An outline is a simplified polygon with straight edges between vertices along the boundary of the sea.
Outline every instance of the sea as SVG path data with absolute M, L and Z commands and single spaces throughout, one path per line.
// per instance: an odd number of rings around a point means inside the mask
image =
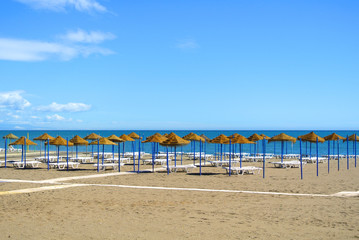
M 172 131 L 158 130 L 96 130 L 50 130 L 46 131 L 32 130 L 10 130 L 12 131 L 0 130 L 0 148 L 5 148 L 5 140 L 1 137 L 11 133 L 19 137 L 24 136 L 32 140 L 45 132 L 54 137 L 60 136 L 69 140 L 77 135 L 83 138 L 91 133 L 95 133 L 103 137 L 107 137 L 113 134 L 117 136 L 134 132 L 141 136 L 143 139 L 156 133 L 163 134 L 173 132 L 181 137 L 193 132 L 199 135 L 203 134 L 211 139 L 221 134 L 228 136 L 236 133 L 248 137 L 254 133 L 266 135 L 272 137 L 281 133 L 285 133 L 290 136 L 295 137 L 309 133 L 311 131 L 277 130 L 226 130 L 176 130 Z M 124 147 L 126 152 L 136 151 L 140 148 L 144 152 L 152 153 L 152 148 L 151 143 L 141 143 L 137 141 L 134 143 L 127 142 Z M 324 155 L 328 154 L 328 148 L 330 145 L 330 154 L 338 154 L 338 147 L 337 142 L 325 142 L 318 144 L 318 149 L 319 155 Z M 329 130 L 319 130 L 314 132 L 322 138 L 334 132 L 341 136 L 346 137 L 355 134 L 359 134 L 359 131 Z M 339 154 L 355 154 L 355 142 L 347 142 L 339 141 Z M 285 154 L 300 154 L 300 144 L 298 140 L 296 143 L 284 143 L 283 150 Z M 281 142 L 265 142 L 265 153 L 281 154 Z M 254 144 L 244 144 L 242 147 L 242 152 L 254 153 L 255 150 L 258 153 L 263 152 L 263 143 L 259 142 L 254 148 Z M 307 154 L 311 153 L 315 156 L 317 149 L 315 143 L 302 143 L 302 153 Z M 188 152 L 199 151 L 199 143 L 195 143 L 195 145 L 191 144 L 181 147 L 177 147 L 176 151 Z M 220 151 L 217 144 L 206 143 L 202 150 L 209 154 Z M 97 151 L 97 146 L 90 145 L 89 147 L 81 146 L 77 147 L 79 152 L 84 152 Z M 44 145 L 39 141 L 34 141 L 39 145 L 33 146 L 29 146 L 28 150 L 44 151 Z M 113 151 L 113 146 L 105 146 L 105 151 L 109 152 Z M 223 145 L 223 152 L 229 151 L 229 145 Z M 239 146 L 232 146 L 232 151 L 239 151 Z M 55 151 L 57 146 L 50 146 L 50 151 Z M 59 151 L 66 151 L 66 146 L 61 146 Z M 166 148 L 160 146 L 159 151 L 166 151 Z M 123 150 L 123 146 L 121 142 L 121 153 Z M 70 151 L 75 151 L 70 146 Z M 21 148 L 21 146 L 15 146 L 15 148 Z M 114 151 L 118 151 L 116 146 Z M 170 151 L 175 150 L 171 147 Z

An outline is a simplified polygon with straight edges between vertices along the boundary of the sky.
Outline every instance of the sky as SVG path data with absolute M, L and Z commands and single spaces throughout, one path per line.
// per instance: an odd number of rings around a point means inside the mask
M 357 130 L 359 125 L 358 97 L 359 93 L 359 1 L 353 0 L 247 0 L 201 1 L 175 0 L 171 1 L 65 0 L 1 0 L 0 8 L 0 130 L 70 130 L 74 129 L 155 130 L 266 130 Z

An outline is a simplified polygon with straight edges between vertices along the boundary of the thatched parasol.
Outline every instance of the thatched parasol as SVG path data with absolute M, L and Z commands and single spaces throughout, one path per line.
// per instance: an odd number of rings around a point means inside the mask
M 102 153 L 102 164 L 104 164 L 104 146 L 107 145 L 116 145 L 115 143 L 108 139 L 104 137 L 101 138 L 90 143 L 90 145 L 98 145 L 98 149 L 97 160 L 98 160 L 97 165 L 97 170 L 99 173 L 99 160 L 100 152 L 99 145 L 102 145 L 103 146 Z M 120 167 L 120 163 L 119 161 L 119 165 Z
M 91 134 L 85 137 L 84 138 L 84 139 L 89 140 L 97 140 L 101 138 L 101 136 L 95 133 L 91 133 Z
M 140 139 L 140 136 L 134 132 L 133 132 L 128 135 L 128 136 L 134 139 Z
M 358 136 L 355 134 L 348 136 L 348 140 L 350 141 L 354 141 L 352 142 L 357 141 L 358 143 L 359 139 L 359 136 Z M 345 138 L 341 140 L 343 140 L 343 142 L 345 142 L 347 141 L 347 138 Z
M 220 135 L 216 137 L 211 140 L 210 139 L 210 143 L 225 144 L 229 144 L 229 138 L 223 134 L 220 134 Z
M 266 134 L 260 134 L 260 136 L 267 140 L 271 139 L 269 138 L 271 137 L 264 135 Z
M 284 133 L 282 133 L 273 137 L 268 140 L 268 143 L 273 142 L 281 142 L 281 162 L 283 162 L 283 156 L 284 146 L 284 142 L 290 142 L 294 143 L 296 142 L 296 138 L 290 136 Z
M 125 134 L 123 134 L 119 137 L 122 139 L 126 142 L 127 141 L 135 141 L 133 138 Z
M 154 173 L 154 162 L 156 150 L 156 143 L 161 143 L 168 138 L 161 137 L 163 136 L 159 134 L 154 134 L 154 135 L 147 137 L 146 140 L 142 141 L 142 143 L 152 143 L 152 170 Z
M 3 139 L 17 139 L 19 138 L 15 135 L 11 133 L 9 134 L 8 134 L 5 136 L 3 136 Z
M 25 163 L 25 168 L 26 166 L 26 149 L 25 144 L 26 146 L 33 145 L 37 145 L 37 144 L 28 139 L 23 136 L 14 142 L 9 145 L 22 145 L 22 149 L 21 160 L 22 162 L 24 159 Z M 6 165 L 6 154 L 5 156 L 5 167 Z
M 33 140 L 44 141 L 51 140 L 55 139 L 55 138 L 46 133 L 45 133 L 40 136 L 33 139 Z
M 264 139 L 265 138 L 261 136 L 256 133 L 252 134 L 249 138 L 248 136 L 248 140 L 253 141 L 254 142 L 259 141 Z
M 125 142 L 125 140 L 121 139 L 123 138 L 118 137 L 114 134 L 106 138 L 113 142 Z
M 210 141 L 210 137 L 209 139 L 206 135 L 202 134 L 199 136 L 203 138 L 207 141 L 206 142 Z
M 73 146 L 75 145 L 71 142 L 66 140 L 60 136 L 59 136 L 54 139 L 50 141 L 50 145 L 63 146 L 67 146 L 68 143 L 68 146 Z
M 239 144 L 240 156 L 240 167 L 242 167 L 242 144 L 255 144 L 255 142 L 251 141 L 250 141 L 245 137 L 241 135 L 237 134 L 236 135 L 235 137 L 231 139 L 231 143 L 234 144 Z
M 335 133 L 333 133 L 329 135 L 324 137 L 325 140 L 328 141 L 337 141 L 338 139 L 343 140 L 347 139 Z
M 310 133 L 303 135 L 297 137 L 298 140 L 303 139 L 301 140 L 305 142 L 308 141 L 306 142 L 316 143 L 317 141 L 321 143 L 325 142 L 325 139 L 319 136 L 313 132 L 310 132 Z
M 78 156 L 78 146 L 81 145 L 86 145 L 86 146 L 90 143 L 81 137 L 77 135 L 73 137 L 70 141 L 72 143 L 76 146 L 76 159 Z
M 97 144 L 104 145 L 116 145 L 115 143 L 108 139 L 104 137 L 103 137 L 98 140 L 91 142 L 90 145 L 99 145 Z

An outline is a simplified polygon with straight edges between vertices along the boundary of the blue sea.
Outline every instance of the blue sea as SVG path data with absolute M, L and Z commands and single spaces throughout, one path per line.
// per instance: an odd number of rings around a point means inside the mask
M 1 138 L 0 143 L 0 148 L 5 148 L 5 140 L 1 137 L 11 133 L 12 133 L 19 137 L 24 136 L 32 140 L 32 139 L 41 135 L 46 132 L 53 137 L 60 136 L 69 140 L 76 135 L 84 137 L 94 132 L 100 136 L 107 137 L 113 134 L 119 136 L 123 134 L 130 134 L 131 132 L 135 132 L 145 139 L 147 137 L 157 132 L 161 134 L 168 133 L 172 131 L 150 130 L 137 131 L 123 130 L 58 130 L 40 131 L 34 130 L 30 131 L 18 130 L 6 131 L 2 130 L 0 133 Z M 254 133 L 263 134 L 272 137 L 283 132 L 293 137 L 297 137 L 310 132 L 311 131 L 283 131 L 255 130 L 251 131 L 239 130 L 212 130 L 208 131 L 202 130 L 177 130 L 173 132 L 182 137 L 191 132 L 193 132 L 199 135 L 203 134 L 211 139 L 221 134 L 228 136 L 237 133 L 242 135 L 248 137 Z M 317 135 L 324 137 L 334 132 L 344 137 L 354 134 L 359 134 L 359 131 L 353 131 L 334 130 L 330 131 L 314 131 Z M 354 154 L 354 142 L 348 142 L 350 143 L 340 141 L 339 148 L 339 154 L 347 154 L 347 148 L 349 148 L 349 154 Z M 284 153 L 295 154 L 300 152 L 299 145 L 300 147 L 299 140 L 295 144 L 289 143 L 284 144 Z M 281 150 L 281 145 L 278 141 L 277 143 L 266 143 L 266 152 L 280 154 Z M 319 155 L 324 155 L 328 153 L 328 142 L 319 144 Z M 254 144 L 245 144 L 242 148 L 242 152 L 249 152 L 253 153 L 254 149 Z M 207 153 L 214 153 L 216 149 L 216 144 L 209 144 L 207 143 L 205 148 Z M 145 144 L 141 144 L 141 151 L 151 152 L 151 146 L 150 142 Z M 310 143 L 302 143 L 302 150 L 303 154 L 310 151 Z M 190 144 L 183 147 L 182 151 L 187 152 L 194 151 Z M 125 143 L 125 151 L 132 152 L 132 143 Z M 40 150 L 40 142 L 36 140 L 37 146 L 30 146 L 30 150 Z M 262 145 L 261 143 L 256 146 L 258 153 L 262 152 Z M 315 142 L 312 146 L 312 153 L 316 154 L 316 145 Z M 105 151 L 112 152 L 112 146 L 105 146 Z M 86 151 L 86 147 L 84 146 L 79 146 L 78 151 Z M 224 147 L 223 151 L 228 151 L 228 145 L 223 145 Z M 333 155 L 333 142 L 330 143 L 331 150 L 330 150 Z M 50 149 L 52 151 L 56 150 L 56 146 L 51 146 Z M 60 151 L 65 151 L 67 147 L 60 147 Z M 196 145 L 196 151 L 200 150 L 198 142 Z M 334 153 L 337 154 L 337 145 L 335 142 L 335 149 Z M 88 146 L 87 151 L 91 151 L 93 146 Z M 165 151 L 166 149 L 160 146 L 159 151 Z M 138 151 L 138 141 L 136 141 L 136 151 Z M 95 151 L 97 151 L 97 146 L 94 146 Z M 176 151 L 181 151 L 180 146 Z M 238 146 L 234 149 L 238 152 Z M 122 151 L 122 143 L 121 145 L 121 153 Z M 42 144 L 42 150 L 44 148 Z M 20 146 L 14 148 L 20 148 Z M 115 151 L 117 152 L 117 146 Z

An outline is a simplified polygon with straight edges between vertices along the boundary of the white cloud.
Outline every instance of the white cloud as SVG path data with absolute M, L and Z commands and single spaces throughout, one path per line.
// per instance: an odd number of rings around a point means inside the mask
M 91 105 L 86 104 L 82 103 L 75 103 L 59 104 L 55 102 L 54 102 L 47 106 L 41 106 L 36 109 L 39 111 L 60 112 L 76 112 L 87 111 L 91 109 Z
M 81 56 L 87 57 L 89 55 L 93 54 L 108 55 L 114 53 L 110 50 L 94 46 L 85 46 L 69 45 L 57 43 L 45 42 L 40 41 L 24 40 L 5 38 L 0 38 L 0 59 L 4 60 L 21 61 L 40 61 L 47 60 L 53 58 L 59 58 L 62 60 L 70 60 L 76 57 Z
M 67 8 L 70 7 L 74 8 L 79 11 L 84 12 L 90 12 L 94 11 L 101 12 L 105 12 L 107 11 L 106 7 L 105 7 L 96 1 L 94 0 L 15 0 L 17 1 L 28 5 L 36 9 L 48 9 L 54 11 L 63 11 Z
M 40 119 L 40 117 L 36 116 L 30 116 L 31 119 Z
M 5 108 L 17 110 L 22 110 L 31 105 L 29 101 L 25 99 L 22 95 L 25 92 L 21 91 L 11 91 L 9 92 L 4 92 L 0 93 L 0 108 Z M 1 49 L 0 51 L 1 53 Z
M 85 43 L 100 43 L 106 40 L 111 40 L 116 38 L 117 37 L 113 34 L 108 32 L 94 31 L 87 32 L 83 30 L 79 29 L 76 31 L 70 31 L 65 35 L 59 37 L 67 41 Z
M 187 40 L 182 40 L 177 43 L 176 47 L 182 49 L 191 49 L 198 48 L 199 46 L 195 40 L 191 39 L 185 39 Z
M 14 129 L 20 130 L 24 130 L 26 128 L 19 126 L 15 126 Z
M 50 115 L 46 116 L 46 119 L 52 121 L 61 121 L 65 120 L 65 118 L 57 114 L 53 114 L 55 115 Z

